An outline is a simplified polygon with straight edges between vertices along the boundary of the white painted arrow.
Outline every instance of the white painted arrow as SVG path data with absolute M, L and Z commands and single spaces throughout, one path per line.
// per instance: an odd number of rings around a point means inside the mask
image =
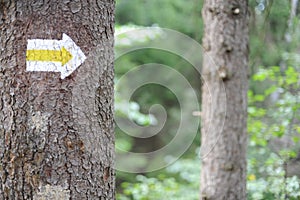
M 73 73 L 84 61 L 86 57 L 79 47 L 75 43 L 70 37 L 65 34 L 63 34 L 62 40 L 54 40 L 34 39 L 28 40 L 27 46 L 26 57 L 26 71 L 30 71 L 32 72 L 36 71 L 45 72 L 61 72 L 61 80 Z

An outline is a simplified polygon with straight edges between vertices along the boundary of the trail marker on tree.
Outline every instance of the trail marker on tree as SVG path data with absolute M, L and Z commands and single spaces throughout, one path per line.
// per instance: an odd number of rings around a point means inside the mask
M 65 78 L 74 72 L 84 61 L 86 57 L 79 47 L 75 43 L 70 37 L 65 34 L 63 34 L 62 40 L 52 40 L 36 39 L 32 39 L 28 40 L 27 46 L 26 57 L 26 71 L 35 72 L 33 71 L 46 72 L 61 72 L 61 79 Z

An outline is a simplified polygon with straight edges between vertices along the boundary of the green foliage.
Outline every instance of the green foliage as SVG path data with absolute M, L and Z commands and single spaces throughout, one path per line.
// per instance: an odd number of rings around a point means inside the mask
M 251 200 L 272 200 L 274 199 L 279 200 L 283 200 L 287 199 L 292 200 L 296 200 L 300 198 L 300 179 L 295 176 L 286 178 L 284 177 L 285 172 L 283 166 L 283 161 L 280 157 L 275 154 L 271 153 L 268 159 L 263 163 L 262 167 L 257 168 L 257 162 L 252 157 L 248 163 L 248 183 L 247 181 L 248 199 Z M 256 175 L 258 171 L 260 175 Z
M 143 114 L 140 109 L 140 105 L 134 101 L 127 102 L 119 91 L 125 88 L 124 87 L 120 88 L 115 88 L 115 116 L 120 117 L 126 118 L 142 126 L 156 125 L 156 118 L 151 114 Z M 129 46 L 137 45 L 141 44 L 146 43 L 160 36 L 160 32 L 158 28 L 157 31 L 150 29 L 142 35 L 138 35 L 130 31 L 141 27 L 133 25 L 129 25 L 127 26 L 117 26 L 116 31 L 115 50 L 117 55 L 123 48 L 127 48 Z M 129 151 L 133 148 L 134 140 L 130 137 L 125 134 L 122 134 L 122 132 L 117 126 L 116 131 L 116 148 L 118 152 L 120 149 L 124 151 Z M 135 66 L 134 62 L 126 57 L 123 58 L 121 63 L 116 63 L 116 76 L 115 82 L 117 82 L 119 77 L 130 69 L 131 66 Z
M 178 71 L 181 75 L 185 76 L 186 80 L 190 81 L 191 85 L 196 88 L 201 82 L 200 76 L 190 64 L 179 56 L 168 52 L 156 49 L 141 49 L 124 55 L 120 55 L 126 50 L 134 47 L 147 46 L 157 39 L 160 39 L 164 33 L 159 27 L 149 28 L 133 25 L 128 25 L 124 26 L 117 26 L 116 31 L 115 50 L 117 59 L 115 63 L 115 68 L 116 80 L 120 79 L 126 73 L 138 66 L 149 63 L 157 63 L 164 64 L 173 68 Z M 169 142 L 177 131 L 178 125 L 181 119 L 181 112 L 178 100 L 173 92 L 167 88 L 163 86 L 155 84 L 150 84 L 144 85 L 137 89 L 131 97 L 131 102 L 126 102 L 123 98 L 122 94 L 129 94 L 130 80 L 115 88 L 115 112 L 117 116 L 127 118 L 142 126 L 155 125 L 157 121 L 153 114 L 142 114 L 144 113 L 148 113 L 151 106 L 157 104 L 161 105 L 166 109 L 168 118 L 163 128 L 160 133 L 165 135 L 163 137 L 159 137 L 159 141 L 153 141 L 162 145 Z M 116 143 L 117 149 L 130 150 L 134 151 L 145 147 L 141 145 L 135 140 L 126 135 L 122 130 L 117 127 L 116 130 Z M 180 94 L 184 94 L 189 91 L 184 88 L 176 87 Z M 134 80 L 143 80 L 148 74 L 141 74 Z M 132 30 L 143 28 L 143 33 L 132 31 Z M 130 130 L 132 131 L 131 135 L 141 135 L 135 130 Z M 169 83 L 173 84 L 175 88 L 178 83 L 175 80 Z M 193 146 L 198 146 L 200 142 L 198 138 Z
M 289 24 L 290 10 L 289 1 L 259 0 L 249 0 L 251 14 L 250 33 L 250 75 L 248 97 L 249 102 L 248 115 L 249 148 L 248 153 L 248 199 L 255 200 L 289 199 L 293 200 L 300 199 L 299 178 L 295 177 L 285 177 L 286 172 L 284 166 L 290 159 L 295 157 L 300 149 L 299 143 L 300 137 L 299 115 L 300 101 L 299 85 L 300 75 L 300 57 L 299 53 L 300 35 L 300 22 L 296 16 Z M 117 0 L 116 19 L 117 24 L 116 33 L 125 32 L 139 26 L 153 26 L 171 28 L 191 36 L 198 41 L 201 41 L 203 26 L 201 19 L 201 11 L 202 0 L 153 0 L 149 1 L 131 0 Z M 157 199 L 198 199 L 200 163 L 193 157 L 194 153 L 193 149 L 185 154 L 185 159 L 181 159 L 166 169 L 155 173 L 136 176 L 118 171 L 118 181 L 123 183 L 119 187 L 118 199 L 122 200 Z M 174 125 L 178 122 L 178 117 L 180 112 L 175 96 L 170 92 L 166 92 L 164 88 L 156 86 L 146 86 L 137 90 L 129 103 L 122 102 L 122 96 L 120 90 L 126 92 L 126 84 L 121 89 L 116 87 L 116 114 L 130 119 L 141 125 L 155 124 L 154 116 L 144 114 L 154 104 L 158 103 L 167 106 L 168 115 L 171 122 L 164 127 L 163 132 L 172 134 Z M 168 52 L 151 49 L 133 52 L 116 60 L 116 75 L 118 79 L 135 66 L 151 62 L 165 64 L 177 70 L 193 83 L 193 87 L 199 89 L 200 79 L 190 65 L 179 57 Z M 134 45 L 146 44 L 162 36 L 158 28 L 156 32 L 150 31 L 142 35 L 124 34 L 116 42 L 116 53 Z M 116 146 L 126 150 L 132 150 L 139 145 L 132 137 L 127 136 L 117 129 L 116 134 Z M 287 138 L 293 145 L 287 145 L 275 150 L 271 145 L 273 141 Z M 199 146 L 200 142 L 199 138 L 195 141 L 194 146 Z
M 250 20 L 250 64 L 252 69 L 251 74 L 255 73 L 257 69 L 261 66 L 266 66 L 279 65 L 282 60 L 282 53 L 288 48 L 286 40 L 286 34 L 288 31 L 288 22 L 290 15 L 289 5 L 289 1 L 263 0 L 250 0 L 249 4 L 250 4 L 251 19 Z
M 261 69 L 258 73 L 254 75 L 252 80 L 258 82 L 264 82 L 265 88 L 260 94 L 256 94 L 252 91 L 248 91 L 249 105 L 248 111 L 249 115 L 249 123 L 248 130 L 252 137 L 252 141 L 258 140 L 257 138 L 269 140 L 272 136 L 281 137 L 286 134 L 290 134 L 295 131 L 296 127 L 292 124 L 296 117 L 297 111 L 300 105 L 299 91 L 297 91 L 300 74 L 294 67 L 288 67 L 284 70 L 281 70 L 280 67 L 271 67 L 267 69 Z M 268 104 L 268 111 L 261 107 L 261 103 Z
M 127 22 L 141 26 L 151 26 L 155 24 L 161 27 L 174 29 L 189 35 L 197 39 L 201 38 L 202 32 L 201 8 L 202 0 L 184 0 L 186 1 L 178 0 L 153 0 L 149 1 L 133 0 L 117 0 L 116 10 L 116 14 L 117 24 L 126 25 L 129 23 Z
M 200 162 L 199 159 L 192 158 L 194 159 L 181 159 L 177 161 L 166 169 L 166 172 L 163 174 L 156 175 L 156 177 L 147 178 L 146 176 L 138 175 L 136 177 L 136 183 L 132 183 L 126 182 L 122 183 L 123 192 L 122 194 L 118 194 L 117 199 L 122 200 L 152 200 L 165 199 L 180 200 L 184 199 L 193 200 L 199 200 L 199 182 L 200 172 L 198 166 L 200 166 Z
M 167 178 L 163 179 L 151 178 L 147 178 L 144 176 L 138 175 L 136 178 L 138 182 L 138 183 L 133 184 L 127 183 L 123 183 L 122 186 L 127 189 L 124 190 L 124 195 L 119 195 L 118 199 L 123 200 L 127 200 L 131 199 L 136 200 L 144 200 L 159 199 L 162 197 L 166 197 L 164 198 L 170 199 L 175 195 L 179 188 L 179 186 L 177 182 L 176 182 L 174 178 Z
M 133 101 L 129 102 L 127 102 L 121 98 L 118 94 L 118 92 L 115 92 L 115 114 L 122 117 L 127 118 L 133 121 L 139 125 L 146 126 L 151 125 L 155 125 L 157 122 L 155 117 L 151 114 L 146 115 L 141 113 L 140 110 L 140 105 L 137 103 Z
M 285 68 L 274 66 L 267 69 L 261 69 L 253 76 L 252 81 L 257 82 L 264 86 L 257 95 L 252 91 L 248 92 L 249 103 L 248 112 L 248 131 L 250 136 L 250 140 L 248 158 L 248 190 L 249 194 L 247 198 L 255 200 L 264 199 L 268 200 L 275 199 L 281 200 L 288 199 L 295 200 L 300 198 L 300 194 L 299 190 L 300 182 L 299 178 L 295 177 L 285 177 L 286 172 L 284 167 L 290 159 L 296 157 L 300 148 L 298 144 L 299 136 L 297 129 L 298 125 L 294 123 L 300 120 L 299 115 L 300 102 L 299 95 L 299 82 L 300 72 L 295 68 L 290 66 Z M 270 147 L 270 143 L 277 138 L 282 138 L 285 143 L 285 139 L 294 141 L 294 146 L 286 145 L 274 150 Z M 267 109 L 265 105 L 268 105 Z

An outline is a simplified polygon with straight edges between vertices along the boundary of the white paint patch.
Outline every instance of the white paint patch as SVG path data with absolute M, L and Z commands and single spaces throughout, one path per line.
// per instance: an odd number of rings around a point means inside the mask
M 54 40 L 34 39 L 28 40 L 27 46 L 26 57 L 26 71 L 35 72 L 33 71 L 48 72 L 61 72 L 61 80 L 73 73 L 84 61 L 86 57 L 79 47 L 75 43 L 70 37 L 65 34 L 63 34 L 62 40 Z M 66 51 L 70 59 L 65 59 L 64 54 Z M 64 47 L 65 52 L 62 52 Z M 42 50 L 49 50 L 47 52 Z M 67 62 L 65 64 L 63 59 Z
M 70 198 L 70 191 L 60 186 L 55 186 L 47 185 L 42 187 L 41 187 L 39 192 L 38 192 L 34 195 L 33 200 L 69 200 Z
M 39 131 L 46 131 L 48 128 L 48 124 L 49 116 L 51 115 L 47 114 L 43 114 L 39 111 L 38 111 L 32 115 L 29 121 L 32 127 L 32 129 L 34 128 L 38 130 Z
M 39 111 L 35 112 L 30 114 L 28 118 L 28 121 L 31 129 L 34 130 L 35 136 L 37 139 L 38 143 L 36 143 L 37 145 L 37 149 L 40 150 L 44 150 L 46 142 L 46 135 L 48 128 L 50 121 L 49 123 L 50 114 L 48 113 L 42 113 Z

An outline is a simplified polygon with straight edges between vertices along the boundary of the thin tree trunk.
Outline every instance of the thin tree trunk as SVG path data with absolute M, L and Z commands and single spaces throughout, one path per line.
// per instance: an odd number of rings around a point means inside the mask
M 114 0 L 80 0 L 76 1 L 62 0 L 43 1 L 39 0 L 1 0 L 0 5 L 0 137 L 0 199 L 45 199 L 50 200 L 83 199 L 114 199 L 114 172 L 113 168 L 114 152 L 113 117 L 113 44 Z M 61 80 L 61 73 L 47 72 L 26 71 L 26 51 L 29 40 L 37 39 L 52 40 L 61 40 L 64 34 L 68 35 L 80 48 L 87 58 L 71 75 Z
M 293 19 L 294 18 L 297 16 L 298 4 L 298 0 L 291 0 L 291 5 L 290 18 L 291 22 Z
M 247 114 L 247 88 L 248 44 L 248 4 L 247 0 L 234 1 L 212 0 L 205 0 L 202 12 L 204 21 L 205 29 L 203 44 L 204 49 L 203 74 L 204 81 L 202 95 L 202 140 L 201 151 L 202 159 L 201 182 L 201 199 L 205 200 L 241 200 L 246 199 L 246 168 L 247 126 L 246 122 Z
M 297 14 L 298 8 L 298 2 L 299 4 L 298 0 L 291 0 L 290 15 L 290 17 L 288 21 L 288 26 L 287 30 L 285 34 L 285 39 L 288 43 L 292 42 L 293 28 L 293 22 L 298 13 Z

